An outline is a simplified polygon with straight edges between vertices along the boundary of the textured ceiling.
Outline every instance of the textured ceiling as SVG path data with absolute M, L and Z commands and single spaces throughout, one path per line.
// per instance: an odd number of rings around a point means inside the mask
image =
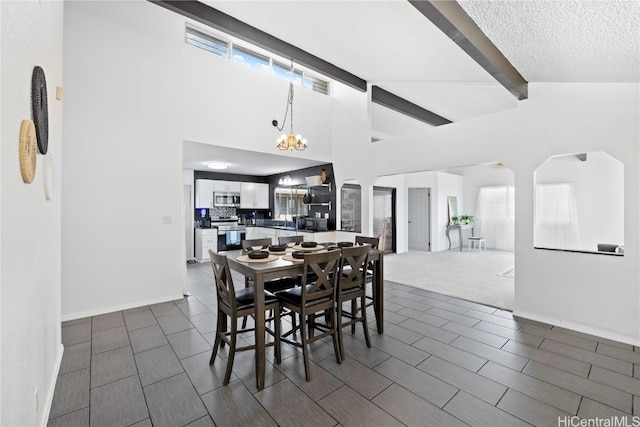
M 476 0 L 459 0 L 458 2 L 491 40 L 529 82 L 640 82 L 640 1 L 598 0 L 594 1 L 538 0 L 517 1 L 511 0 L 480 1 Z

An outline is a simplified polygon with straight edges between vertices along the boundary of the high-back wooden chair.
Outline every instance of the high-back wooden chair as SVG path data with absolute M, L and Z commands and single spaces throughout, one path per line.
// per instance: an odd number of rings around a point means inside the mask
M 342 328 L 348 326 L 352 326 L 352 333 L 355 332 L 355 325 L 360 322 L 363 326 L 363 330 L 367 347 L 371 347 L 368 329 L 366 311 L 366 277 L 370 245 L 362 245 L 360 246 L 346 247 L 342 248 L 340 281 L 338 282 L 337 295 L 337 305 L 338 337 L 341 357 L 344 359 L 344 348 L 342 336 Z M 343 311 L 343 304 L 347 302 L 351 302 L 351 311 L 347 312 Z
M 336 301 L 336 288 L 340 267 L 341 251 L 330 251 L 321 253 L 311 253 L 305 255 L 301 286 L 276 293 L 281 305 L 300 315 L 300 342 L 287 338 L 288 334 L 280 338 L 284 342 L 302 349 L 303 355 L 306 381 L 310 380 L 308 345 L 327 336 L 332 337 L 337 362 L 341 363 L 342 359 L 339 351 L 338 330 L 335 305 Z M 305 325 L 309 322 L 313 323 L 315 314 L 326 310 L 328 314 L 328 322 L 318 335 L 310 336 Z
M 371 249 L 378 249 L 380 239 L 377 237 L 371 237 L 359 235 L 355 237 L 355 245 L 363 245 L 367 244 L 371 246 Z M 371 283 L 373 279 L 374 270 L 373 269 L 373 264 L 374 263 L 370 262 L 367 267 L 367 271 L 365 279 L 366 283 Z M 375 292 L 376 292 L 375 287 L 372 286 L 371 295 L 366 294 L 366 299 L 369 300 L 366 305 L 367 307 L 373 305 L 376 297 Z M 355 330 L 355 325 L 352 326 L 352 332 L 356 331 Z
M 264 358 L 264 348 L 258 349 L 253 345 L 237 347 L 237 334 L 255 330 L 255 328 L 245 329 L 247 328 L 237 329 L 238 318 L 256 314 L 254 287 L 235 290 L 226 254 L 219 254 L 209 250 L 209 254 L 214 274 L 217 299 L 217 322 L 215 339 L 210 361 L 210 365 L 214 364 L 218 349 L 223 342 L 229 345 L 229 353 L 223 385 L 229 384 L 235 355 L 237 351 L 256 350 L 262 353 L 259 357 Z M 272 310 L 275 314 L 275 325 L 273 330 L 266 328 L 267 332 L 274 337 L 274 341 L 266 344 L 266 346 L 275 346 L 275 353 L 276 363 L 280 364 L 280 321 L 279 300 L 272 294 L 266 291 L 264 295 L 265 303 L 265 310 Z M 227 315 L 230 319 L 230 331 L 227 331 Z
M 251 251 L 255 248 L 260 249 L 267 249 L 272 243 L 272 239 L 267 237 L 268 238 L 247 239 L 243 240 L 241 244 L 242 249 L 244 253 Z
M 297 236 L 279 236 L 278 239 L 278 243 L 281 244 L 285 244 L 289 245 L 291 243 L 295 244 L 299 244 L 303 242 L 304 236 L 299 235 L 301 236 L 295 235 Z

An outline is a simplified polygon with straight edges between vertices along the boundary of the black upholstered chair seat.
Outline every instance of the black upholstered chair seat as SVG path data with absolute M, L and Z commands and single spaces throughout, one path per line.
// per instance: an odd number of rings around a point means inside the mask
M 295 277 L 288 277 L 280 279 L 272 280 L 264 283 L 264 288 L 270 292 L 274 293 L 293 288 L 299 284 L 299 279 Z
M 247 308 L 253 305 L 255 300 L 254 288 L 252 287 L 250 288 L 244 288 L 236 290 L 235 294 L 238 307 L 238 309 L 242 309 Z M 265 303 L 267 303 L 277 299 L 277 297 L 272 293 L 266 290 L 265 289 L 264 294 Z
M 302 287 L 295 287 L 277 293 L 277 296 L 283 300 L 299 305 L 301 304 L 301 299 Z M 307 306 L 311 306 L 329 301 L 331 299 L 327 297 L 328 298 L 323 298 L 315 299 L 311 301 L 307 301 Z M 312 285 L 307 285 L 306 288 L 308 292 L 312 287 Z

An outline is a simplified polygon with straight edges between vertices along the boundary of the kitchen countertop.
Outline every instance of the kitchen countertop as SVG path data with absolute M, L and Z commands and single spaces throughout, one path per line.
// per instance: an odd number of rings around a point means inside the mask
M 279 226 L 263 225 L 246 225 L 247 228 L 253 227 L 266 228 L 284 230 L 302 232 L 307 232 L 312 233 L 330 231 L 337 231 L 335 230 L 321 230 L 323 231 L 313 230 L 297 229 L 294 227 Z

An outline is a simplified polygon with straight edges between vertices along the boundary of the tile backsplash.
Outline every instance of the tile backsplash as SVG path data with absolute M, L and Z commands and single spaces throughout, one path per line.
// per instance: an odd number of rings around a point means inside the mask
M 210 218 L 214 219 L 216 218 L 220 218 L 236 216 L 236 208 L 234 207 L 214 207 L 210 209 Z

